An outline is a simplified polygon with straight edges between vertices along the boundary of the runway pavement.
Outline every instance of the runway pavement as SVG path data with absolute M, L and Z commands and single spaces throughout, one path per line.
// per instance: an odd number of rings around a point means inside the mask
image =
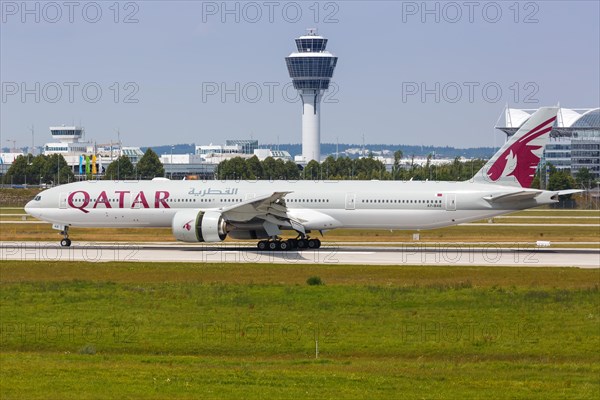
M 62 248 L 55 242 L 0 242 L 0 260 L 45 261 L 80 261 L 97 262 L 120 261 L 143 262 L 185 262 L 196 263 L 217 262 L 240 263 L 278 263 L 323 264 L 394 265 L 492 266 L 560 267 L 600 268 L 600 249 L 581 249 L 525 248 L 518 245 L 490 244 L 484 246 L 471 244 L 446 244 L 448 243 L 382 247 L 368 246 L 347 246 L 341 245 L 325 246 L 317 250 L 289 251 L 258 251 L 254 246 L 246 245 L 194 244 L 190 245 L 175 243 L 160 244 L 146 243 L 118 243 L 76 242 L 69 248 Z

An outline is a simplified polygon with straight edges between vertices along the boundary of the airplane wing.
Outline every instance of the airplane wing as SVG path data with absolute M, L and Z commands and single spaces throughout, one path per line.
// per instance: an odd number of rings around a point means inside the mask
M 278 230 L 277 226 L 288 226 L 297 231 L 305 233 L 305 229 L 301 222 L 289 215 L 285 202 L 285 196 L 292 192 L 275 192 L 269 195 L 258 196 L 230 206 L 219 208 L 225 220 L 233 222 L 247 222 L 256 218 L 264 220 L 267 231 L 272 230 L 273 233 Z
M 507 193 L 487 196 L 483 197 L 483 199 L 491 203 L 498 203 L 507 202 L 520 201 L 529 199 L 533 199 L 543 193 L 542 191 L 532 190 L 525 190 L 521 191 Z

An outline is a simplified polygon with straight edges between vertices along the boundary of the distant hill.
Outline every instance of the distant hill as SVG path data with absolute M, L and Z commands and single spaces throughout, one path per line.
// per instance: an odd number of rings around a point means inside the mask
M 489 147 L 467 148 L 460 148 L 432 146 L 395 145 L 385 144 L 365 144 L 366 153 L 387 150 L 393 152 L 397 150 L 402 150 L 405 157 L 414 156 L 421 156 L 425 157 L 434 152 L 437 157 L 446 158 L 454 158 L 460 156 L 467 158 L 477 158 L 488 159 L 495 153 L 496 149 Z M 163 154 L 170 154 L 172 149 L 172 154 L 189 154 L 195 152 L 195 143 L 188 144 L 164 145 L 150 146 L 159 156 Z M 265 148 L 277 149 L 287 151 L 293 156 L 301 154 L 301 144 L 260 144 L 260 147 Z M 336 143 L 322 143 L 321 148 L 322 155 L 336 154 Z M 348 149 L 361 149 L 363 144 L 344 144 L 340 143 L 338 147 L 340 154 Z M 141 147 L 141 151 L 145 151 L 148 147 Z
M 453 158 L 460 156 L 467 158 L 476 158 L 489 159 L 497 150 L 491 147 L 467 148 L 460 148 L 432 146 L 423 146 L 379 144 L 365 144 L 365 155 L 372 151 L 379 151 L 388 150 L 392 152 L 401 149 L 405 157 L 414 156 L 426 156 L 433 153 L 438 157 L 445 158 Z M 281 150 L 287 151 L 293 156 L 301 154 L 301 144 L 265 144 L 260 147 L 270 147 L 274 149 L 278 148 Z M 336 143 L 322 143 L 321 148 L 321 154 L 336 154 Z M 348 149 L 361 149 L 363 144 L 344 144 L 340 143 L 338 147 L 340 154 Z

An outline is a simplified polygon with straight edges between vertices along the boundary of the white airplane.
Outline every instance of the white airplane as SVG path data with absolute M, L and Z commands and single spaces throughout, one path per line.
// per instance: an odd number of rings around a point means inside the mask
M 560 195 L 578 192 L 577 190 L 547 191 L 529 188 L 558 111 L 555 107 L 539 108 L 469 182 L 400 181 L 173 181 L 163 178 L 146 181 L 88 181 L 66 184 L 43 191 L 25 206 L 25 211 L 31 216 L 52 223 L 63 235 L 61 246 L 71 246 L 68 232 L 70 227 L 171 227 L 176 239 L 186 242 L 221 242 L 228 236 L 235 239 L 263 239 L 258 242 L 259 250 L 287 250 L 291 248 L 319 248 L 321 243 L 319 239 L 308 237 L 312 231 L 326 231 L 338 228 L 416 230 L 438 228 L 492 217 L 524 209 L 557 202 Z M 296 239 L 281 240 L 280 236 L 283 230 L 298 232 Z

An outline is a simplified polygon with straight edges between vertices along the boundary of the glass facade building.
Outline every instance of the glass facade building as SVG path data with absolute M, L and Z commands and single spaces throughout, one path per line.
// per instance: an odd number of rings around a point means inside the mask
M 600 178 L 600 109 L 573 109 L 561 108 L 558 113 L 556 121 L 550 135 L 550 139 L 544 150 L 542 163 L 550 163 L 560 170 L 569 170 L 574 176 L 580 168 L 587 168 L 596 178 Z M 501 125 L 495 127 L 506 133 L 508 137 L 512 136 L 535 110 L 512 109 L 508 108 L 504 112 L 504 121 Z
M 596 178 L 600 177 L 600 141 L 596 140 L 574 139 L 571 144 L 571 170 L 576 171 L 583 168 L 587 168 Z
M 558 169 L 560 170 L 567 169 L 571 169 L 571 141 L 565 138 L 551 138 L 546 145 L 543 157 L 546 163 L 550 163 Z
M 237 140 L 226 140 L 226 146 L 238 146 L 241 148 L 241 152 L 244 154 L 253 154 L 255 149 L 258 149 L 258 144 L 259 146 L 258 140 L 248 139 L 250 140 L 239 140 L 235 139 Z

